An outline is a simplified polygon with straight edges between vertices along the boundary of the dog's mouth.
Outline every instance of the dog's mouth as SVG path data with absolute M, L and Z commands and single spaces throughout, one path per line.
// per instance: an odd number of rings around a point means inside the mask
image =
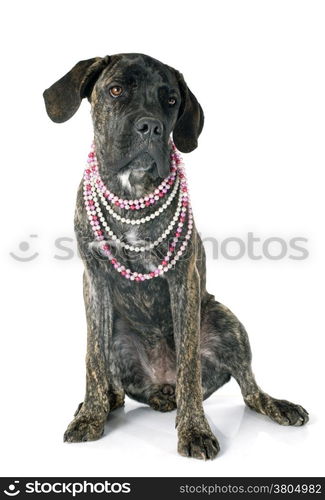
M 154 158 L 147 152 L 141 152 L 130 161 L 126 166 L 128 168 L 134 171 L 139 171 L 148 172 L 146 171 L 157 169 L 157 164 Z
M 137 155 L 130 161 L 125 166 L 123 170 L 126 169 L 140 174 L 141 172 L 149 174 L 152 178 L 162 177 L 163 178 L 167 176 L 169 172 L 169 161 L 165 161 L 161 154 L 160 156 L 147 152 L 149 151 L 142 151 Z

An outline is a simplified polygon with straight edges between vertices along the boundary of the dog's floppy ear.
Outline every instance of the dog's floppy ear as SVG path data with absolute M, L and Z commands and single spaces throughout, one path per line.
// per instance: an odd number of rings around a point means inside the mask
M 184 153 L 188 153 L 194 150 L 197 146 L 197 140 L 202 130 L 204 122 L 204 116 L 202 108 L 195 97 L 186 84 L 182 74 L 175 70 L 181 95 L 181 103 L 176 124 L 173 131 L 173 139 L 177 149 Z
M 60 123 L 65 121 L 72 117 L 78 109 L 83 98 L 89 96 L 94 84 L 102 71 L 110 63 L 110 56 L 102 58 L 98 57 L 78 62 L 68 73 L 50 87 L 44 91 L 43 95 L 47 112 L 50 118 L 55 122 Z

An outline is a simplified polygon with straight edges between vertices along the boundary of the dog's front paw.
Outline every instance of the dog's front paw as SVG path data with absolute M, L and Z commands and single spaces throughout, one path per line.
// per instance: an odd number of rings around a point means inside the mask
M 178 453 L 183 456 L 206 460 L 215 458 L 220 450 L 219 442 L 210 429 L 209 425 L 207 423 L 203 426 L 198 428 L 194 426 L 178 428 Z
M 64 442 L 81 442 L 97 440 L 103 435 L 105 423 L 105 419 L 93 416 L 89 414 L 80 411 L 67 428 L 64 434 Z

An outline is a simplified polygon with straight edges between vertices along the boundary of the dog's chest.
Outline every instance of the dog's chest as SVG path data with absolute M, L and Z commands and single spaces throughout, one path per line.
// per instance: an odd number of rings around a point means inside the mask
M 82 225 L 76 227 L 79 245 L 84 248 L 86 254 L 91 253 L 94 259 L 88 262 L 88 266 L 94 260 L 94 267 L 99 258 L 101 271 L 106 277 L 114 308 L 120 315 L 127 319 L 135 329 L 147 330 L 148 335 L 157 334 L 169 335 L 172 330 L 172 322 L 169 287 L 165 274 L 146 281 L 138 281 L 125 278 L 100 251 L 102 243 L 94 240 L 87 218 L 83 211 Z M 159 239 L 170 223 L 175 213 L 176 207 L 176 198 L 158 217 L 140 224 L 126 224 L 125 221 L 120 221 L 104 212 L 105 218 L 117 238 L 113 238 L 105 233 L 105 240 L 112 250 L 115 259 L 126 269 L 143 274 L 147 274 L 156 270 L 161 263 L 169 249 L 171 235 L 156 245 L 151 245 Z M 133 213 L 130 218 L 142 217 L 144 215 Z M 149 210 L 149 215 L 155 211 L 155 207 Z M 168 272 L 173 273 L 174 269 Z
M 169 288 L 166 279 L 161 277 L 151 280 L 142 282 L 130 281 L 125 280 L 119 276 L 110 275 L 110 287 L 113 304 L 115 309 L 121 317 L 125 318 L 128 322 L 135 330 L 139 330 L 150 338 L 166 336 L 172 334 L 172 319 Z

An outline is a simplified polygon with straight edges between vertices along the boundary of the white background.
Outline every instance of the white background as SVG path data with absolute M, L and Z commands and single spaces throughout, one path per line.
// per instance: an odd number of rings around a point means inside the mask
M 1 272 L 1 475 L 70 476 L 156 475 L 187 476 L 302 476 L 323 475 L 324 407 L 323 397 L 324 345 L 324 237 L 323 192 L 325 100 L 324 45 L 325 8 L 322 1 L 185 1 L 72 1 L 38 2 L 32 0 L 2 3 L 1 56 L 2 173 Z M 64 125 L 52 124 L 45 112 L 41 93 L 81 59 L 122 52 L 144 52 L 180 70 L 203 106 L 207 120 L 196 151 L 185 157 L 196 221 L 203 235 L 216 238 L 219 242 L 232 235 L 246 240 L 249 230 L 263 240 L 274 235 L 287 241 L 294 236 L 308 237 L 308 260 L 289 260 L 212 259 L 208 244 L 208 289 L 237 314 L 249 332 L 254 358 L 254 369 L 260 386 L 272 395 L 302 404 L 310 413 L 310 423 L 304 428 L 284 428 L 245 408 L 236 383 L 227 384 L 204 404 L 209 420 L 223 448 L 217 460 L 205 463 L 176 455 L 175 413 L 160 414 L 127 399 L 126 407 L 110 416 L 104 438 L 97 442 L 81 444 L 63 444 L 62 435 L 84 393 L 86 332 L 82 296 L 82 265 L 77 257 L 67 261 L 55 259 L 54 239 L 61 236 L 72 237 L 75 196 L 92 136 L 88 102 L 84 102 L 76 115 Z M 38 251 L 37 259 L 24 263 L 15 261 L 8 252 L 24 257 Z M 30 243 L 30 251 L 18 250 L 22 240 Z

